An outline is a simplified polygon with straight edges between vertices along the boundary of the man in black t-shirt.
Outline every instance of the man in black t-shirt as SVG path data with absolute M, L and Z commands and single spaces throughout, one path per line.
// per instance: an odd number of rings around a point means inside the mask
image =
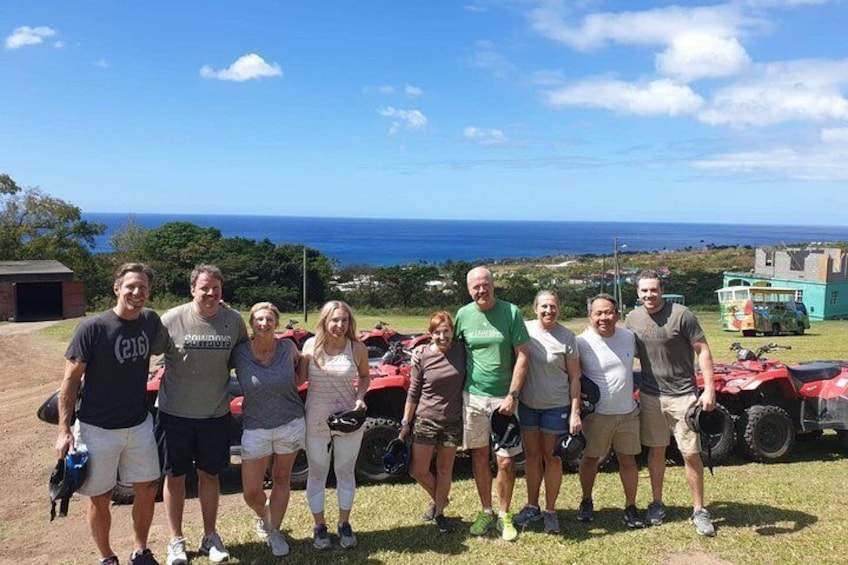
M 157 563 L 146 544 L 153 516 L 160 469 L 151 416 L 148 412 L 146 386 L 151 354 L 162 354 L 170 340 L 155 311 L 145 308 L 153 272 L 144 264 L 127 262 L 118 269 L 113 287 L 117 300 L 115 307 L 80 323 L 66 351 L 66 361 L 59 397 L 59 432 L 55 446 L 57 457 L 62 458 L 72 448 L 85 445 L 91 455 L 88 476 L 78 491 L 89 497 L 88 522 L 103 565 L 117 565 L 118 559 L 110 545 L 110 510 L 111 494 L 120 473 L 122 481 L 133 484 L 135 496 L 132 514 L 135 546 L 130 558 L 130 565 L 152 565 Z M 71 425 L 77 398 L 79 402 L 76 425 Z

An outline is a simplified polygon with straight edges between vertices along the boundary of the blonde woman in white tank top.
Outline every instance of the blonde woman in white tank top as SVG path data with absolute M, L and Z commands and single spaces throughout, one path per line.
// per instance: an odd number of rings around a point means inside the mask
M 357 542 L 349 522 L 355 491 L 355 465 L 362 439 L 362 430 L 346 434 L 331 432 L 327 424 L 327 417 L 335 412 L 366 409 L 364 398 L 370 383 L 367 349 L 357 338 L 355 319 L 349 305 L 340 301 L 331 301 L 324 305 L 320 313 L 315 336 L 304 344 L 298 373 L 309 380 L 306 404 L 306 450 L 309 467 L 307 483 L 307 499 L 314 519 L 313 544 L 316 549 L 326 549 L 332 546 L 324 514 L 326 480 L 332 458 L 336 479 L 339 510 L 338 530 L 340 547 L 347 549 L 355 547 Z

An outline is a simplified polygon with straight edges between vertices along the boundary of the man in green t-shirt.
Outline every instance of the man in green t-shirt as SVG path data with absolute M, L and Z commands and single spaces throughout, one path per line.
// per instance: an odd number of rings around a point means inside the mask
M 470 529 L 471 535 L 483 535 L 496 525 L 503 539 L 509 541 L 516 540 L 517 534 L 509 508 L 515 483 L 514 457 L 522 451 L 520 447 L 508 450 L 500 449 L 495 453 L 498 467 L 497 481 L 499 512 L 496 521 L 492 508 L 492 477 L 489 465 L 490 415 L 495 409 L 506 415 L 511 415 L 515 412 L 520 391 L 527 374 L 529 337 L 519 309 L 511 303 L 496 299 L 491 272 L 486 267 L 476 267 L 467 274 L 467 288 L 473 302 L 459 309 L 456 318 L 456 336 L 465 342 L 467 354 L 466 382 L 463 395 L 464 415 L 464 447 L 472 452 L 472 469 L 482 507 Z

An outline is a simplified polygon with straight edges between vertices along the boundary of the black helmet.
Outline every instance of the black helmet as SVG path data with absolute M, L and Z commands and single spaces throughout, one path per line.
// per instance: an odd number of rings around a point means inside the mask
M 492 450 L 497 451 L 500 449 L 511 449 L 520 446 L 521 442 L 521 435 L 519 422 L 515 414 L 508 416 L 501 413 L 496 409 L 490 414 L 490 430 L 492 445 Z
M 79 445 L 76 449 L 68 451 L 65 457 L 58 460 L 49 480 L 49 493 L 51 504 L 50 520 L 54 519 L 56 515 L 56 503 L 60 502 L 59 517 L 67 516 L 70 497 L 83 483 L 87 477 L 90 455 L 85 445 Z
M 726 409 L 718 404 L 715 409 L 709 412 L 703 410 L 701 404 L 696 402 L 687 410 L 686 417 L 686 423 L 691 430 L 697 433 L 709 436 L 714 435 L 719 435 L 723 433 L 727 417 L 728 417 Z
M 409 457 L 409 449 L 407 443 L 399 438 L 395 438 L 390 441 L 387 446 L 383 455 L 382 460 L 383 469 L 388 473 L 392 475 L 400 475 L 407 469 Z
M 586 447 L 586 440 L 581 431 L 574 435 L 568 433 L 560 436 L 557 441 L 554 447 L 554 455 L 567 462 L 574 462 L 579 459 Z
M 581 415 L 584 415 L 593 413 L 596 405 L 600 402 L 600 389 L 597 384 L 585 376 L 581 376 L 580 380 L 582 401 L 581 402 Z
M 724 431 L 726 424 L 730 419 L 730 415 L 726 408 L 717 403 L 713 411 L 708 412 L 703 409 L 700 403 L 696 402 L 687 410 L 686 417 L 687 426 L 693 431 L 701 435 L 703 445 L 705 443 L 707 452 L 706 463 L 711 475 L 713 475 L 712 446 L 712 436 L 721 435 Z
M 351 410 L 349 411 L 344 411 L 331 414 L 327 419 L 327 423 L 330 430 L 344 433 L 348 433 L 356 431 L 360 429 L 366 420 L 366 412 L 363 410 Z

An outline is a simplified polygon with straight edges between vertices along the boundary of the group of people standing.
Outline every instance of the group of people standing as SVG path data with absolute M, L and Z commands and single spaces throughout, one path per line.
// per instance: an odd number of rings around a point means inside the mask
M 117 476 L 134 487 L 132 565 L 157 563 L 147 544 L 159 476 L 164 473 L 164 503 L 169 533 L 166 565 L 185 565 L 188 560 L 182 526 L 188 471 L 196 470 L 204 534 L 197 550 L 216 563 L 230 558 L 216 527 L 220 489 L 219 474 L 229 463 L 229 374 L 233 368 L 243 391 L 242 479 L 244 500 L 256 515 L 255 532 L 266 540 L 274 556 L 290 552 L 280 528 L 289 503 L 292 468 L 298 451 L 305 449 L 309 467 L 306 496 L 314 521 L 313 546 L 320 550 L 333 546 L 324 512 L 326 479 L 333 463 L 339 510 L 337 529 L 339 547 L 349 549 L 358 544 L 349 520 L 355 493 L 354 468 L 362 439 L 362 429 L 332 430 L 327 418 L 342 411 L 366 411 L 365 396 L 370 383 L 367 350 L 358 339 L 354 314 L 346 303 L 332 300 L 321 309 L 315 335 L 298 351 L 291 341 L 275 339 L 280 313 L 269 301 L 253 305 L 249 317 L 250 334 L 239 313 L 221 305 L 223 276 L 215 266 L 201 264 L 190 275 L 192 301 L 158 316 L 146 306 L 153 274 L 144 264 L 130 263 L 120 266 L 114 281 L 115 308 L 81 322 L 68 347 L 59 403 L 60 427 L 55 449 L 59 457 L 84 444 L 90 453 L 91 469 L 79 492 L 89 497 L 88 522 L 103 565 L 120 563 L 110 544 L 110 498 Z M 535 320 L 524 322 L 517 306 L 496 298 L 491 271 L 477 266 L 466 275 L 471 302 L 455 313 L 437 312 L 429 320 L 430 343 L 415 351 L 399 438 L 412 441 L 410 472 L 432 499 L 424 515 L 444 533 L 455 529 L 446 515 L 457 448 L 469 450 L 481 508 L 470 527 L 470 535 L 481 536 L 495 528 L 503 540 L 515 541 L 520 527 L 542 520 L 545 532 L 559 533 L 556 505 L 562 479 L 562 464 L 554 450 L 562 436 L 585 434 L 586 449 L 579 468 L 582 493 L 577 519 L 593 520 L 592 492 L 599 460 L 612 448 L 617 455 L 625 498 L 624 522 L 631 528 L 662 524 L 665 448 L 672 432 L 684 457 L 686 478 L 693 496 L 693 521 L 699 534 L 716 535 L 709 513 L 703 506 L 703 473 L 698 435 L 685 425 L 686 410 L 697 401 L 707 412 L 715 407 L 710 349 L 696 318 L 687 308 L 662 300 L 662 279 L 650 270 L 638 275 L 638 294 L 642 304 L 620 328 L 616 299 L 603 293 L 590 299 L 589 326 L 579 337 L 558 322 L 559 304 L 554 292 L 540 291 L 534 302 Z M 528 501 L 515 516 L 510 511 L 516 475 L 514 461 L 523 446 L 505 446 L 494 453 L 498 473 L 494 481 L 490 465 L 491 413 L 518 417 L 522 434 Z M 652 500 L 643 519 L 636 507 L 638 468 L 634 457 L 647 445 Z M 147 410 L 146 380 L 151 355 L 165 354 L 155 423 Z M 581 375 L 595 383 L 602 393 L 593 413 L 581 418 Z M 639 404 L 634 400 L 633 361 L 640 359 L 642 376 Z M 694 377 L 693 354 L 698 357 L 706 388 L 699 396 Z M 269 498 L 262 484 L 270 464 L 274 479 Z M 308 380 L 310 389 L 304 406 L 297 387 Z M 497 510 L 493 507 L 492 482 L 498 493 Z M 539 504 L 542 481 L 545 486 L 544 508 Z

